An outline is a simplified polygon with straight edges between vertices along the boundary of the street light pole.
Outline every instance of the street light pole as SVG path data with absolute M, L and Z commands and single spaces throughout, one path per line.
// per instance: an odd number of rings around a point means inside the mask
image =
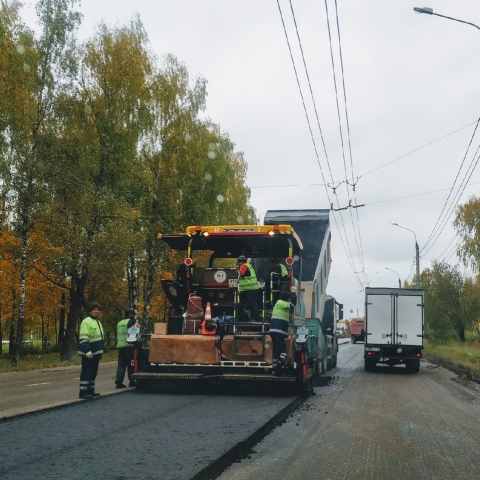
M 401 288 L 401 281 L 399 273 L 396 271 L 387 267 L 385 267 L 386 269 L 391 271 L 395 273 L 397 273 L 398 277 L 399 288 Z
M 401 226 L 400 225 L 396 223 L 392 223 L 392 225 L 402 228 L 409 231 L 413 233 L 415 238 L 416 259 L 416 280 L 415 282 L 417 289 L 420 285 L 420 263 L 419 248 L 416 235 L 414 231 L 405 227 Z
M 430 15 L 433 15 L 452 20 L 467 24 L 473 26 L 478 29 L 480 29 L 480 27 L 470 22 L 468 22 L 451 17 L 446 16 L 435 13 L 434 13 L 432 8 L 426 7 L 414 7 L 414 11 L 418 13 L 422 13 Z

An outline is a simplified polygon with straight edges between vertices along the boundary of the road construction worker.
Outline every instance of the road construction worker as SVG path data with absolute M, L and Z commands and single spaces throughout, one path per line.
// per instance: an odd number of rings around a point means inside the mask
M 80 385 L 79 398 L 90 399 L 101 395 L 95 392 L 95 381 L 98 370 L 99 362 L 104 352 L 104 334 L 103 327 L 99 320 L 100 306 L 96 303 L 92 303 L 89 307 L 89 316 L 84 319 L 81 324 L 79 337 L 78 354 L 82 356 L 82 367 L 80 377 Z
M 286 277 L 288 277 L 288 273 L 287 269 L 285 265 L 281 264 L 278 258 L 274 258 L 272 262 L 273 264 L 271 268 L 270 272 L 278 273 L 282 279 Z
M 117 325 L 117 337 L 118 363 L 116 373 L 115 384 L 117 389 L 122 388 L 126 388 L 126 386 L 123 382 L 127 369 L 129 382 L 128 386 L 131 387 L 135 386 L 135 381 L 130 377 L 133 373 L 133 367 L 132 363 L 133 357 L 133 344 L 127 342 L 128 330 L 131 327 L 136 324 L 134 310 L 125 310 L 125 318 L 120 321 Z
M 290 303 L 291 297 L 291 293 L 288 291 L 281 291 L 279 300 L 276 302 L 272 312 L 271 325 L 270 323 L 269 334 L 272 340 L 273 346 L 272 365 L 274 369 L 274 373 L 280 371 L 285 366 L 286 354 L 286 349 L 285 340 L 289 334 L 289 327 L 290 313 L 293 307 L 292 303 Z
M 250 312 L 250 317 L 252 321 L 259 321 L 259 309 L 257 301 L 257 296 L 259 288 L 258 282 L 254 268 L 247 260 L 246 256 L 240 255 L 237 260 L 237 264 L 239 265 L 238 275 L 239 273 L 238 286 L 238 290 L 240 294 L 240 300 L 242 304 L 245 303 L 247 308 Z
M 284 265 L 280 263 L 279 259 L 275 257 L 272 259 L 272 263 L 270 267 L 267 272 L 267 276 L 265 284 L 265 288 L 267 296 L 268 302 L 268 307 L 273 309 L 273 306 L 278 299 L 281 291 L 287 289 L 288 273 L 287 269 Z

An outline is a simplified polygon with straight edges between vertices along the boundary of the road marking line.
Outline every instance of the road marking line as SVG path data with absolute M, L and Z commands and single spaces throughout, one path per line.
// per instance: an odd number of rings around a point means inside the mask
M 25 385 L 28 387 L 32 386 L 47 385 L 51 383 L 52 382 L 46 382 L 42 383 L 35 384 Z

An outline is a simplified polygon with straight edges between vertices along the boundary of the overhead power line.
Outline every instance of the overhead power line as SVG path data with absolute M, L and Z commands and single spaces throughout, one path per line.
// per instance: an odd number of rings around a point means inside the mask
M 399 160 L 419 151 L 448 137 L 468 127 L 477 123 L 479 121 L 475 121 L 470 123 L 460 128 L 441 137 L 426 144 L 396 158 L 379 166 L 360 175 L 359 178 L 361 178 L 365 176 L 389 165 Z
M 304 97 L 298 74 L 288 34 L 279 0 L 277 0 L 277 4 L 281 19 L 293 67 L 302 102 L 303 107 L 311 137 L 318 165 L 320 169 L 321 175 L 324 182 L 326 184 L 325 176 L 321 164 L 318 152 L 306 106 Z M 334 215 L 334 220 L 338 230 L 341 241 L 352 269 L 355 273 L 356 270 L 348 238 L 342 216 L 341 218 L 344 230 L 346 242 L 348 246 L 348 251 Z M 333 203 L 332 202 L 327 188 L 325 184 L 325 190 L 329 204 Z M 361 288 L 362 283 L 357 276 L 357 280 Z M 299 35 L 297 35 L 298 39 Z
M 459 189 L 456 194 L 453 200 L 449 209 L 446 213 L 443 220 L 443 224 L 440 230 L 437 229 L 435 236 L 427 249 L 424 253 L 424 256 L 431 249 L 436 242 L 443 231 L 449 219 L 454 212 L 455 207 L 457 206 L 464 191 L 479 161 L 480 157 L 478 153 L 480 149 L 480 145 L 479 145 L 465 174 Z M 425 250 L 425 245 L 424 247 L 422 250 Z

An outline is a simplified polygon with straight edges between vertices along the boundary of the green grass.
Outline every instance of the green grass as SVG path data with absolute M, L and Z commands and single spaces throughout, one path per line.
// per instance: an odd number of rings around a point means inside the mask
M 477 339 L 476 341 L 468 342 L 464 344 L 452 341 L 445 345 L 438 345 L 433 347 L 427 342 L 425 346 L 425 353 L 446 359 L 458 364 L 468 367 L 480 373 L 480 344 Z
M 4 353 L 0 358 L 0 372 L 10 372 L 30 370 L 71 366 L 81 365 L 81 357 L 74 352 L 73 358 L 71 362 L 64 362 L 60 361 L 60 355 L 58 352 L 45 354 L 29 354 L 21 356 L 17 367 L 11 367 L 10 358 L 5 354 L 8 350 L 8 344 L 7 349 L 3 348 Z M 117 360 L 118 354 L 117 349 L 113 350 L 109 350 L 102 358 L 102 361 L 110 361 Z

